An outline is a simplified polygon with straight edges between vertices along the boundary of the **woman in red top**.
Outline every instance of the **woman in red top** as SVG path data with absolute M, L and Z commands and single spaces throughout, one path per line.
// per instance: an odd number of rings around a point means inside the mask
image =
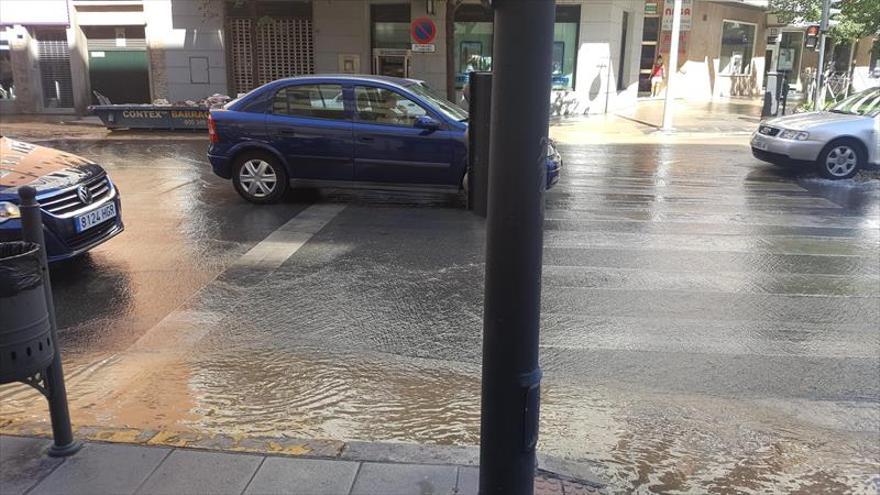
M 661 87 L 665 76 L 665 68 L 662 55 L 659 54 L 652 68 L 651 75 L 651 96 L 655 97 L 659 96 Z

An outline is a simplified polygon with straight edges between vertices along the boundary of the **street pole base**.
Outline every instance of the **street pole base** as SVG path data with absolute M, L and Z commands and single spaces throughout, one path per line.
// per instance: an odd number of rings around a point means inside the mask
M 63 446 L 59 446 L 53 443 L 49 449 L 47 454 L 51 457 L 65 457 L 70 456 L 76 453 L 83 447 L 83 443 L 79 441 L 73 441 L 68 444 Z

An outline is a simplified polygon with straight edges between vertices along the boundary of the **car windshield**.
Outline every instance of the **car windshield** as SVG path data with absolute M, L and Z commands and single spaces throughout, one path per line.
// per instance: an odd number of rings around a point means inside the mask
M 469 114 L 465 110 L 440 95 L 428 86 L 422 83 L 416 83 L 407 87 L 408 90 L 430 102 L 439 111 L 451 119 L 462 122 L 467 120 Z
M 874 117 L 880 115 L 880 88 L 874 88 L 853 95 L 843 100 L 832 107 L 830 111 L 837 113 L 841 113 Z

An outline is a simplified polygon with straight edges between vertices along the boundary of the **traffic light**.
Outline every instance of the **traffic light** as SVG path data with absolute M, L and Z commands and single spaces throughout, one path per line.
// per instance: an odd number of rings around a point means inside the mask
M 822 32 L 826 32 L 839 24 L 840 20 L 842 0 L 825 0 L 824 6 L 828 10 L 823 12 L 823 14 L 820 26 Z
M 807 27 L 806 32 L 805 44 L 805 48 L 810 49 L 816 49 L 818 44 L 818 40 L 820 27 L 817 25 L 812 25 Z

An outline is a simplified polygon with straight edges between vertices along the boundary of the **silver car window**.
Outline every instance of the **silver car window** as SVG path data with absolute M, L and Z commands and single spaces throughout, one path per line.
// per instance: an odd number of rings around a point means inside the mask
M 876 112 L 880 111 L 877 102 L 880 97 L 880 89 L 873 88 L 851 96 L 834 105 L 831 109 L 832 112 L 871 116 L 875 116 Z

